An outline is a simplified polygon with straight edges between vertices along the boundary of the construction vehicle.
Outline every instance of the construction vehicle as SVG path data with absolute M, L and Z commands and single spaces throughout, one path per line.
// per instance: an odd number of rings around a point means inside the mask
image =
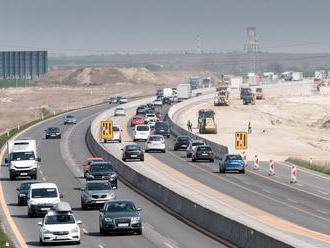
M 243 99 L 243 97 L 246 93 L 247 94 L 251 93 L 251 88 L 240 88 L 240 99 Z
M 254 93 L 250 92 L 249 92 L 243 95 L 243 104 L 246 105 L 250 104 L 255 105 L 255 98 L 256 98 Z
M 218 86 L 217 91 L 214 100 L 214 106 L 228 106 L 230 105 L 229 92 L 227 87 L 223 86 L 219 87 Z
M 217 128 L 214 117 L 215 113 L 213 110 L 209 110 L 201 109 L 203 110 L 199 110 L 198 123 L 199 133 L 202 134 L 216 134 L 217 132 Z
M 263 90 L 262 88 L 256 88 L 256 94 L 255 95 L 257 100 L 263 100 L 264 99 L 264 95 Z

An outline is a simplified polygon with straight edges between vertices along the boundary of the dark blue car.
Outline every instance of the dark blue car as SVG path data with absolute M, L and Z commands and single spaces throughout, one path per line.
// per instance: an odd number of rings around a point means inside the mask
M 219 171 L 220 173 L 224 173 L 227 171 L 239 171 L 239 172 L 244 174 L 245 172 L 245 164 L 240 154 L 224 154 L 222 158 L 219 163 Z
M 154 134 L 157 135 L 162 135 L 167 137 L 168 139 L 170 136 L 170 128 L 168 122 L 162 121 L 160 121 L 155 123 Z

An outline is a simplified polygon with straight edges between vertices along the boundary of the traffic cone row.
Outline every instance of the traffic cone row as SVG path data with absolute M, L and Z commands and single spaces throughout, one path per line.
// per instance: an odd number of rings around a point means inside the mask
M 297 181 L 297 169 L 295 165 L 292 165 L 291 168 L 291 172 L 290 183 L 296 183 Z M 275 161 L 271 160 L 269 162 L 269 170 L 268 175 L 271 176 L 275 175 L 275 171 L 274 162 Z M 257 153 L 254 157 L 253 164 L 253 169 L 255 170 L 259 170 L 259 161 Z M 243 155 L 243 160 L 246 167 L 247 165 L 247 154 L 244 150 Z

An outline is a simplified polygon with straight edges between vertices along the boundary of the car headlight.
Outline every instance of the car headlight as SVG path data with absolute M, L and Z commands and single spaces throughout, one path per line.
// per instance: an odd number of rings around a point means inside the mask
M 141 217 L 132 217 L 131 219 L 131 223 L 137 223 L 141 221 Z
M 44 234 L 52 234 L 52 232 L 45 228 L 42 229 L 42 230 Z
M 108 197 L 108 198 L 112 199 L 115 198 L 115 193 L 113 192 L 109 194 Z
M 56 133 L 56 135 L 60 135 L 60 133 Z
M 72 233 L 78 233 L 79 232 L 79 228 L 77 227 L 76 227 L 72 229 L 71 232 Z
M 27 195 L 25 194 L 20 193 L 19 196 L 21 197 L 25 197 Z
M 113 175 L 112 173 L 110 177 L 112 178 L 110 179 L 114 179 L 117 178 L 117 174 L 115 173 Z
M 32 200 L 28 203 L 31 205 L 37 205 L 39 204 L 35 201 Z
M 105 218 L 103 219 L 107 222 L 112 222 L 114 220 L 111 218 Z

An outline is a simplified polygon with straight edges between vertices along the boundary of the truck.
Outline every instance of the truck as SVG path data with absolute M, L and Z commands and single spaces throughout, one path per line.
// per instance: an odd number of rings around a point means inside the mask
M 173 92 L 172 88 L 164 88 L 163 91 L 163 97 L 172 97 L 173 96 Z
M 182 101 L 182 100 L 190 98 L 192 94 L 192 89 L 190 84 L 179 84 L 177 88 L 177 95 L 178 101 Z
M 230 83 L 231 81 L 230 87 L 233 88 L 239 88 L 243 83 L 243 77 L 237 76 L 233 76 L 232 78 L 231 76 Z
M 229 106 L 230 104 L 228 88 L 226 86 L 222 86 L 218 88 L 217 87 L 217 91 L 214 100 L 214 106 Z
M 325 70 L 319 70 L 315 71 L 315 73 L 314 78 L 321 79 L 321 80 L 326 78 L 327 76 L 327 74 Z
M 199 82 L 200 78 L 198 77 L 190 77 L 189 83 L 191 87 L 192 90 L 200 88 L 199 87 Z
M 8 146 L 8 158 L 5 158 L 5 163 L 9 165 L 9 176 L 10 180 L 14 180 L 18 177 L 29 177 L 32 179 L 37 179 L 37 172 L 38 164 L 41 160 L 37 155 L 37 151 L 36 140 L 23 139 L 21 140 L 9 140 L 7 144 Z
M 292 81 L 299 81 L 303 80 L 303 72 L 292 72 Z
M 256 99 L 255 94 L 251 92 L 247 92 L 249 93 L 244 94 L 242 100 L 243 100 L 243 104 L 246 105 L 250 104 L 255 105 L 255 101 Z
M 212 83 L 212 81 L 211 77 L 205 77 L 207 78 L 203 78 L 203 80 L 202 84 L 203 88 L 210 88 Z

